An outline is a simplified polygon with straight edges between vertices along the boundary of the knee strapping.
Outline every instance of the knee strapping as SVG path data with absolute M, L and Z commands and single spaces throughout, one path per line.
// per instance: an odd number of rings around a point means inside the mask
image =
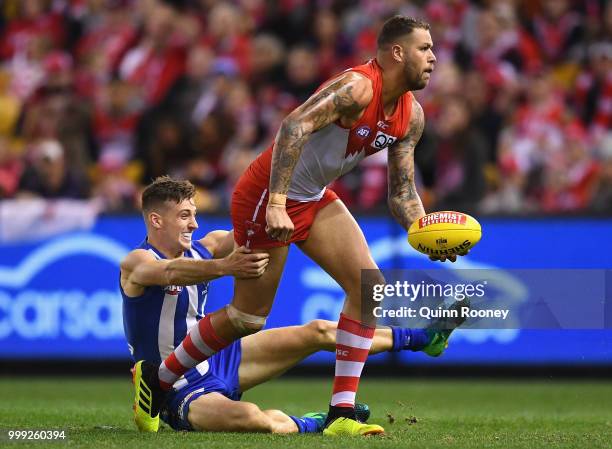
M 264 327 L 268 316 L 261 316 L 245 313 L 237 309 L 232 304 L 226 305 L 227 316 L 235 329 L 242 334 L 251 334 L 258 331 Z

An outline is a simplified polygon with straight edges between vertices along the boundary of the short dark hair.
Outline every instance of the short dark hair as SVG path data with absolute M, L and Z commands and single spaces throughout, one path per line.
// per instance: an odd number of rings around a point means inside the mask
M 427 22 L 411 17 L 396 15 L 387 20 L 384 24 L 378 36 L 377 42 L 378 48 L 380 48 L 395 41 L 400 37 L 411 33 L 415 28 L 419 28 L 429 30 L 430 26 Z
M 145 213 L 162 206 L 165 202 L 170 201 L 174 202 L 178 204 L 184 200 L 189 199 L 194 197 L 196 192 L 193 184 L 186 180 L 175 180 L 168 176 L 160 176 L 145 188 L 142 194 L 142 209 Z

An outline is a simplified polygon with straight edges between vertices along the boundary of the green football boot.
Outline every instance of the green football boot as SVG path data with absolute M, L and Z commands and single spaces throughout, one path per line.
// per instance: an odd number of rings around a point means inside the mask
M 461 307 L 470 307 L 470 302 L 468 298 L 462 301 L 455 301 L 446 310 L 457 310 L 457 317 L 439 318 L 432 322 L 425 330 L 425 331 L 429 338 L 429 343 L 421 350 L 432 357 L 437 357 L 441 355 L 448 346 L 448 340 L 454 330 L 466 321 L 466 317 L 462 316 L 461 311 Z

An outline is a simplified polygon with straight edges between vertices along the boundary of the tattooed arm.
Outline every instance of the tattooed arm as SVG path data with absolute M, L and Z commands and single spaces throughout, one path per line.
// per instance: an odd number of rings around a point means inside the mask
M 288 191 L 292 175 L 304 145 L 312 133 L 340 119 L 356 120 L 372 99 L 373 93 L 370 80 L 363 76 L 353 72 L 347 72 L 329 83 L 286 117 L 283 121 L 277 134 L 273 150 L 271 172 L 269 188 L 269 199 L 266 215 L 267 225 L 266 230 L 270 237 L 283 241 L 287 241 L 293 232 L 293 225 L 285 209 L 286 195 Z
M 302 149 L 309 136 L 314 132 L 335 121 L 342 117 L 357 117 L 370 101 L 372 97 L 371 82 L 364 77 L 353 72 L 348 72 L 330 83 L 289 114 L 283 121 L 276 137 L 273 153 L 270 186 L 270 193 L 286 194 L 289 188 L 290 179 Z
M 388 204 L 392 214 L 407 231 L 414 220 L 426 215 L 423 206 L 416 189 L 414 177 L 414 149 L 422 134 L 424 127 L 424 113 L 419 103 L 413 99 L 411 119 L 407 135 L 401 140 L 395 143 L 388 151 Z M 452 262 L 456 262 L 457 254 L 448 256 L 443 255 L 437 256 L 430 256 L 430 260 L 444 262 L 448 259 Z M 457 255 L 463 256 L 467 254 L 466 252 Z
M 408 131 L 405 137 L 394 144 L 388 151 L 388 206 L 395 219 L 407 230 L 413 221 L 425 215 L 422 203 L 416 189 L 414 175 L 414 149 L 422 134 L 424 127 L 424 113 L 419 103 L 413 98 L 411 118 Z

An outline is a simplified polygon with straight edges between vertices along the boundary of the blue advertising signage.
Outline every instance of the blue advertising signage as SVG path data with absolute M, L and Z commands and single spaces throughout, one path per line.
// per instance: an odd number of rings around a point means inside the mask
M 119 260 L 143 239 L 145 230 L 140 216 L 100 218 L 90 231 L 69 233 L 31 243 L 0 244 L 0 357 L 40 359 L 61 358 L 128 359 L 129 354 L 123 334 L 121 298 L 118 291 Z M 467 257 L 461 258 L 452 268 L 478 269 L 553 268 L 611 269 L 612 253 L 601 245 L 609 239 L 612 220 L 571 219 L 524 220 L 512 219 L 482 219 L 483 239 Z M 408 364 L 429 363 L 477 364 L 514 363 L 545 364 L 612 364 L 612 330 L 570 330 L 470 329 L 455 332 L 445 356 L 435 360 L 416 353 L 403 353 L 394 359 Z M 344 300 L 342 290 L 325 272 L 313 263 L 296 248 L 292 246 L 276 300 L 267 327 L 301 324 L 316 318 L 336 320 Z M 432 263 L 408 245 L 403 231 L 387 217 L 363 217 L 358 220 L 370 245 L 373 256 L 381 268 L 432 269 Z M 232 294 L 232 279 L 219 279 L 212 283 L 206 309 L 212 311 L 228 302 Z M 229 219 L 200 217 L 199 238 L 212 229 L 230 229 Z M 333 354 L 321 353 L 309 358 L 309 362 L 326 362 L 333 360 Z M 376 358 L 376 363 L 388 360 L 393 356 L 385 354 Z M 448 270 L 452 266 L 447 263 L 442 266 Z M 577 312 L 581 298 L 576 298 Z

